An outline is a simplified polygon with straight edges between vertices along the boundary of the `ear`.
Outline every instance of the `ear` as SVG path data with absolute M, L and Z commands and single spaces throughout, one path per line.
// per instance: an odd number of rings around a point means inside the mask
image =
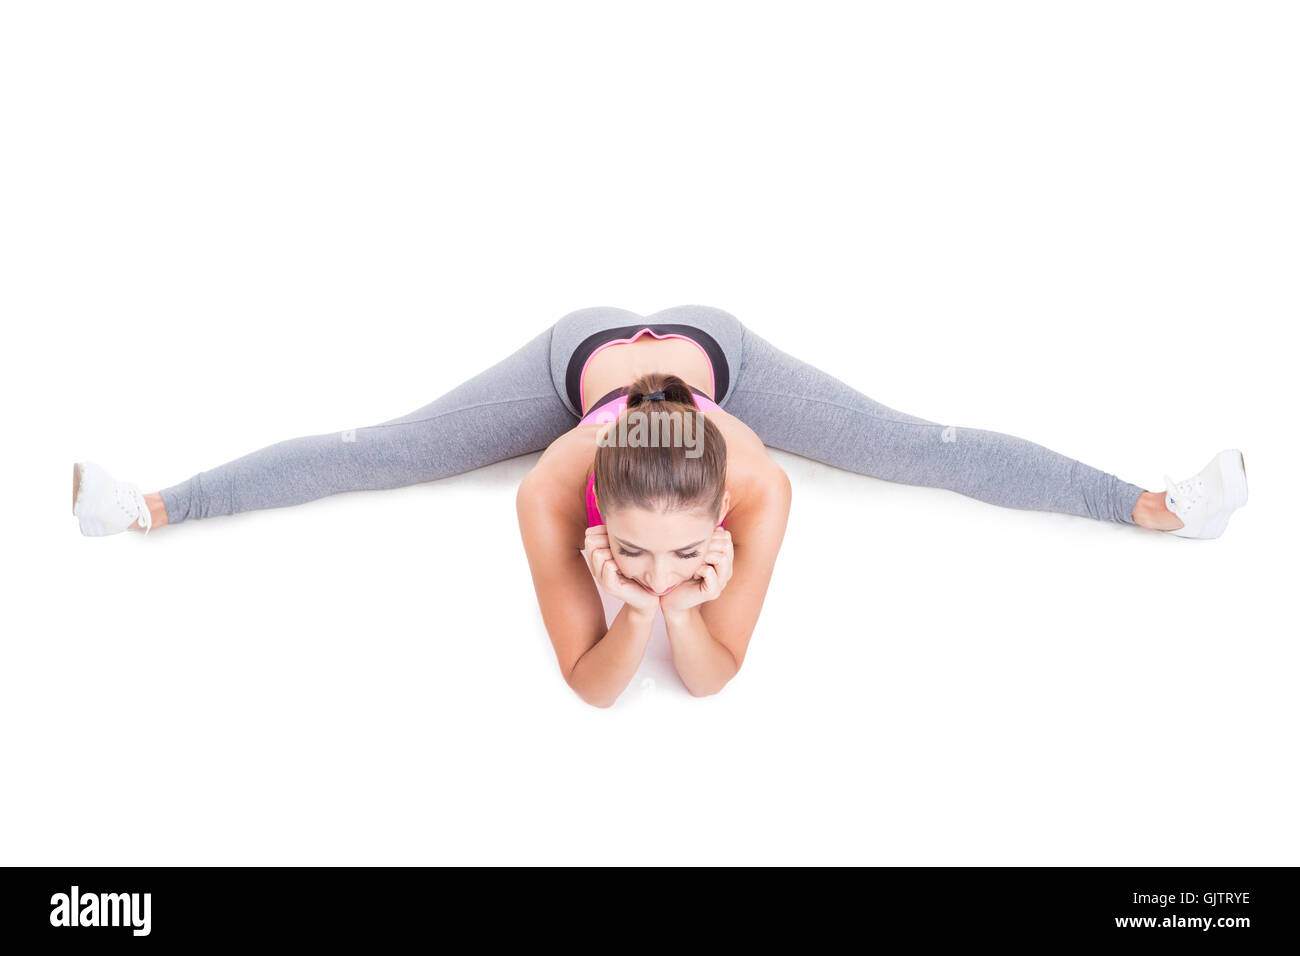
M 724 494 L 721 505 L 721 512 L 718 517 L 718 522 L 714 523 L 720 523 L 731 509 L 731 499 L 729 490 L 724 490 Z

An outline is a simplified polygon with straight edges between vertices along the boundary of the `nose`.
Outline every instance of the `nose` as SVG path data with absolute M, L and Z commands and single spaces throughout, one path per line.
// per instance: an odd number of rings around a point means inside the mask
M 666 574 L 660 565 L 653 565 L 646 571 L 645 583 L 653 590 L 658 591 L 662 591 L 666 583 Z

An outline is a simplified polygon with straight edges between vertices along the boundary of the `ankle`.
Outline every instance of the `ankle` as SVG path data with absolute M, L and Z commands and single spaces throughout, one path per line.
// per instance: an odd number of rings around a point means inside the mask
M 165 506 L 160 493 L 156 492 L 145 495 L 145 501 L 149 508 L 151 523 L 151 531 L 169 523 Z M 132 530 L 143 532 L 144 530 L 138 522 L 130 526 Z
M 1141 494 L 1133 510 L 1132 517 L 1135 523 L 1145 528 L 1162 531 L 1176 530 L 1183 527 L 1183 522 L 1166 507 L 1164 492 L 1145 491 Z

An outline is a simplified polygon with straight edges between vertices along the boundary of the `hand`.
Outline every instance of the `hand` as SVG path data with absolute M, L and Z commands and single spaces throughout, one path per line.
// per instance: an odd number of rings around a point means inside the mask
M 648 592 L 637 583 L 623 576 L 614 562 L 605 524 L 587 528 L 583 552 L 589 567 L 599 586 L 604 592 L 638 610 L 651 613 L 658 609 L 660 599 L 658 595 Z
M 716 528 L 707 548 L 702 567 L 693 579 L 681 583 L 672 590 L 659 598 L 660 606 L 665 614 L 687 610 L 718 597 L 732 577 L 734 550 L 730 532 L 723 528 Z

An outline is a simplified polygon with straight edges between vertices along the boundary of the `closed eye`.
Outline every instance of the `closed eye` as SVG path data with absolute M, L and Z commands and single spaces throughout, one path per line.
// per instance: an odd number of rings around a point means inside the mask
M 684 560 L 691 559 L 699 556 L 700 552 L 697 550 L 684 554 L 677 551 L 676 556 Z M 620 554 L 632 557 L 640 556 L 645 552 L 637 551 L 629 551 L 625 548 L 620 547 Z

